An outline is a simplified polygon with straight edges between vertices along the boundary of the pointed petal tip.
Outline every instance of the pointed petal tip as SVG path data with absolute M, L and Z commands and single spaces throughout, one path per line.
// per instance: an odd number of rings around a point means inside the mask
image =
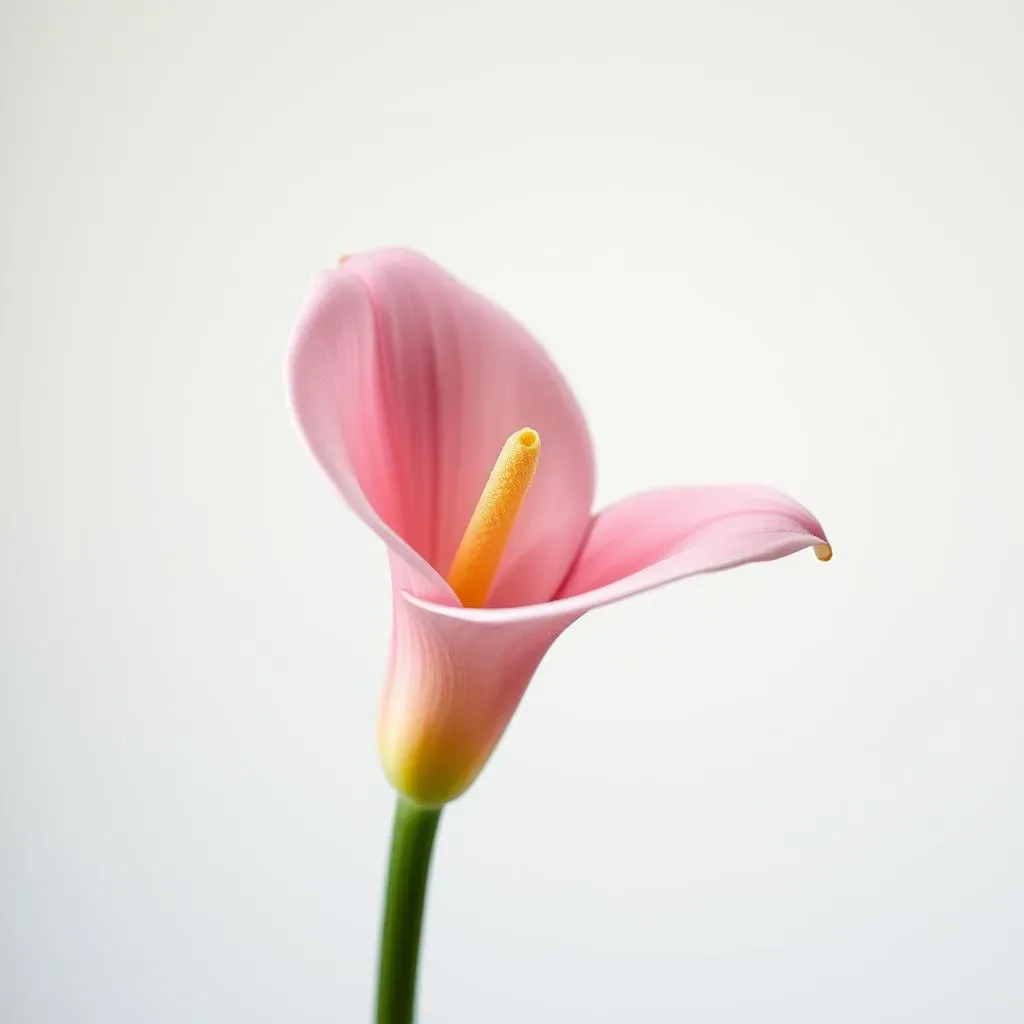
M 831 560 L 833 556 L 833 551 L 829 543 L 825 542 L 814 545 L 814 553 L 817 559 L 822 562 L 827 562 Z

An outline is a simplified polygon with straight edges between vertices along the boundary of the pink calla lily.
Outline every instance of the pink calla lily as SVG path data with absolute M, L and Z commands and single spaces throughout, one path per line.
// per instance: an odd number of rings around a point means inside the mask
M 378 738 L 385 770 L 394 786 L 412 802 L 435 807 L 460 795 L 473 781 L 499 740 L 537 667 L 554 640 L 585 612 L 683 577 L 781 557 L 812 545 L 823 559 L 831 553 L 822 526 L 808 510 L 780 492 L 748 485 L 668 488 L 637 495 L 593 514 L 594 464 L 592 444 L 579 406 L 550 358 L 517 321 L 421 255 L 403 250 L 382 250 L 350 258 L 318 277 L 292 336 L 288 371 L 293 409 L 308 446 L 351 508 L 389 548 L 394 597 L 392 649 L 381 706 Z M 544 450 L 484 608 L 464 608 L 444 578 L 499 450 L 510 433 L 528 424 L 543 438 Z

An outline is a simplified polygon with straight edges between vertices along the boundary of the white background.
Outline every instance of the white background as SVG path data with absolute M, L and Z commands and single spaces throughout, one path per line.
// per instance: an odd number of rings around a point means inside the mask
M 819 514 L 837 550 L 829 566 L 803 556 L 680 584 L 586 617 L 553 648 L 488 770 L 442 820 L 425 939 L 420 1019 L 423 1024 L 590 1021 L 1011 1023 L 1024 1019 L 1024 555 L 1021 528 L 1024 9 L 1017 3 L 298 2 L 4 2 L 0 27 L 2 259 L 0 325 L 0 670 L 0 1016 L 6 1024 L 192 1024 L 368 1021 L 371 1009 L 378 914 L 392 798 L 377 764 L 373 726 L 389 631 L 389 585 L 381 546 L 339 502 L 290 425 L 281 379 L 285 342 L 312 275 L 344 253 L 391 243 L 418 247 L 525 320 L 560 362 L 586 409 L 598 447 L 600 503 L 657 483 L 747 480 L 780 486 Z

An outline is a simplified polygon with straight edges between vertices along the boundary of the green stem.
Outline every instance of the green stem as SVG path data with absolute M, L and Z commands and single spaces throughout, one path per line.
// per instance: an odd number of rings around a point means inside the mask
M 432 850 L 441 810 L 418 807 L 399 797 L 394 818 L 381 938 L 377 1006 L 377 1024 L 412 1024 L 414 1017 L 415 989 L 422 919 Z

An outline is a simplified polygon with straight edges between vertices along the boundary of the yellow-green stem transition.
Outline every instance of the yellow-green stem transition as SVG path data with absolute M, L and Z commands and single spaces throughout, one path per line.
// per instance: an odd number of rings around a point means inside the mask
M 442 809 L 421 808 L 399 796 L 393 826 L 381 937 L 377 1002 L 377 1024 L 413 1024 L 418 957 L 424 907 L 432 850 Z
M 381 939 L 376 1024 L 413 1024 L 418 956 L 430 860 L 441 811 L 418 806 L 399 796 L 394 819 Z M 534 475 L 540 452 L 540 437 L 536 431 L 525 426 L 510 436 L 504 444 L 467 527 L 447 575 L 448 582 L 464 607 L 483 607 L 517 516 Z

